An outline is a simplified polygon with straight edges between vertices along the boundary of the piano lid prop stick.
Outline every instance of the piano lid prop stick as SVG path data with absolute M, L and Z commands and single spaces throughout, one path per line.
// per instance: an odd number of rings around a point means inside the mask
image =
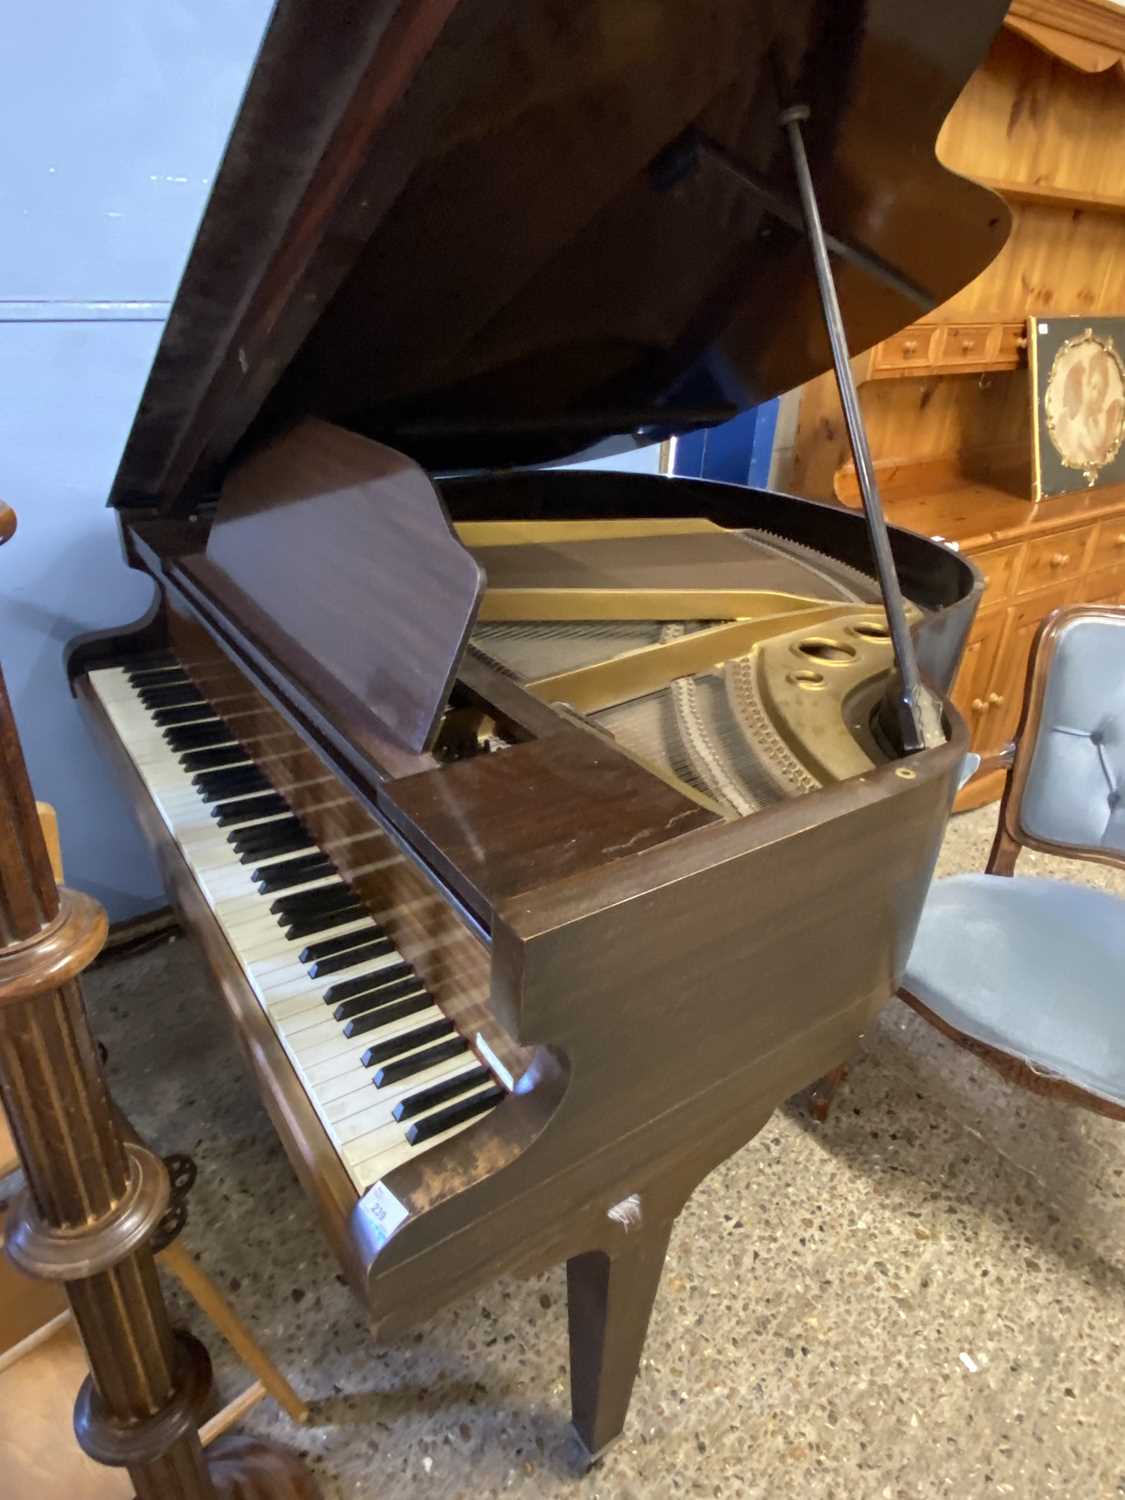
M 779 119 L 788 137 L 837 382 L 901 682 L 896 705 L 903 746 L 910 753 L 945 743 L 939 702 L 921 680 L 870 451 L 850 362 L 847 341 L 800 123 L 810 117 L 808 105 L 795 105 L 783 111 Z

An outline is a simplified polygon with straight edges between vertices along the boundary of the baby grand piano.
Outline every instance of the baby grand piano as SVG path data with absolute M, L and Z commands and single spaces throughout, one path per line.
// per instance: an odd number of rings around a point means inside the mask
M 1001 244 L 1007 223 L 997 199 L 941 170 L 932 149 L 941 121 L 1001 21 L 1000 2 L 761 0 L 423 0 L 410 4 L 281 0 L 269 26 L 112 491 L 128 561 L 156 580 L 154 604 L 142 622 L 75 643 L 68 669 L 159 855 L 172 899 L 211 962 L 271 1119 L 376 1330 L 403 1328 L 494 1277 L 567 1261 L 574 1426 L 592 1456 L 621 1431 L 672 1224 L 697 1182 L 760 1129 L 777 1103 L 838 1063 L 899 980 L 941 839 L 967 737 L 953 709 L 942 707 L 981 589 L 976 573 L 945 546 L 899 531 L 890 542 L 906 605 L 885 612 L 863 516 L 779 494 L 665 477 L 541 467 L 612 438 L 645 443 L 711 423 L 808 378 L 830 358 L 781 113 L 797 102 L 853 347 L 868 347 L 974 276 Z M 902 738 L 892 625 L 901 616 L 936 709 L 936 731 L 912 747 Z

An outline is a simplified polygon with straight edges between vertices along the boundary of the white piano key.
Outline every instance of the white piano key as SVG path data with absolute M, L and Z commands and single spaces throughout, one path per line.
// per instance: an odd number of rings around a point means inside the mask
M 397 950 L 354 963 L 314 981 L 300 960 L 301 951 L 319 940 L 369 932 L 379 915 L 362 909 L 346 922 L 327 925 L 298 938 L 287 938 L 285 928 L 297 920 L 269 910 L 276 899 L 339 885 L 340 875 L 317 876 L 280 892 L 259 892 L 250 875 L 313 851 L 307 848 L 244 862 L 211 811 L 216 801 L 235 803 L 262 795 L 261 790 L 237 791 L 207 801 L 180 757 L 190 752 L 174 750 L 123 667 L 93 671 L 89 677 L 110 721 L 133 760 L 159 812 L 187 862 L 358 1191 L 363 1192 L 387 1170 L 467 1128 L 467 1121 L 415 1148 L 406 1139 L 407 1122 L 393 1121 L 393 1108 L 405 1096 L 478 1065 L 472 1050 L 441 1062 L 381 1091 L 374 1088 L 375 1068 L 363 1068 L 362 1059 L 369 1047 L 445 1018 L 432 1002 L 410 1016 L 383 1023 L 350 1039 L 323 996 L 333 986 L 355 978 L 377 975 L 404 962 Z M 214 700 L 202 702 L 192 722 L 229 721 L 235 712 L 257 712 L 245 696 L 217 687 Z M 233 734 L 227 745 L 243 743 L 248 757 L 237 764 L 261 769 L 266 780 L 280 735 L 258 735 L 241 742 Z M 312 776 L 300 784 L 304 802 L 310 792 L 323 794 L 314 805 L 326 809 L 341 803 L 336 784 L 327 776 Z M 294 815 L 288 810 L 247 820 L 240 828 L 259 827 Z M 387 1005 L 424 995 L 422 981 Z M 364 866 L 359 875 L 391 864 L 387 855 Z M 205 676 L 196 683 L 206 699 Z

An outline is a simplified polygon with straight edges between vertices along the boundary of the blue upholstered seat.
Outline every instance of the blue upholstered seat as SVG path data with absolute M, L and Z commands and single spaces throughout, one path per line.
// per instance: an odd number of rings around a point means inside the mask
M 1042 720 L 1020 808 L 1022 832 L 1042 842 L 1125 854 L 1125 612 L 1111 619 L 1075 618 L 1061 627 L 1043 705 Z
M 961 876 L 936 882 L 927 900 L 902 987 L 957 1031 L 1116 1104 L 1125 1105 L 1125 900 L 1106 892 L 1053 879 L 1021 878 L 1002 873 Z M 1009 851 L 1029 841 L 1048 852 L 1125 864 L 1125 609 L 1067 609 L 1054 618 L 1044 634 L 1046 675 L 1033 679 L 1027 726 L 1016 753 L 1016 791 L 1002 812 L 999 848 L 1006 838 Z
M 902 987 L 959 1031 L 1022 1059 L 1038 1070 L 1062 1076 L 1103 1097 L 1125 1105 L 1125 900 L 1102 891 L 1057 880 L 979 875 L 960 876 L 935 882 L 925 907 Z

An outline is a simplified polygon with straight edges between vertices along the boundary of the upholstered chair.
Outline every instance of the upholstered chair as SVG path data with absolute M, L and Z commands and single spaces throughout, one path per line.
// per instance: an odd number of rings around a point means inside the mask
M 1008 754 L 1009 773 L 987 871 L 935 881 L 924 909 L 899 995 L 925 1018 L 1011 1079 L 1039 1093 L 1057 1095 L 1112 1117 L 1125 1119 L 1125 900 L 1109 892 L 1052 878 L 1013 875 L 1022 847 L 1125 869 L 1125 608 L 1074 606 L 1058 610 L 1045 621 L 1033 649 L 1020 730 Z M 824 1119 L 835 1080 L 828 1078 L 814 1092 L 813 1111 Z

